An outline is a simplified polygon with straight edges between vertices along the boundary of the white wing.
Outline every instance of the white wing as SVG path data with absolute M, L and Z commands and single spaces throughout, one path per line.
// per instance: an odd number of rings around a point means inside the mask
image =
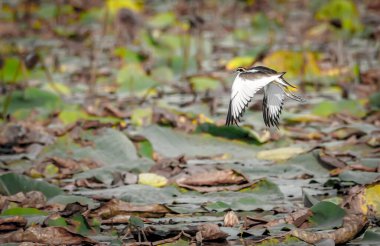
M 226 125 L 231 125 L 236 124 L 240 121 L 240 117 L 241 117 L 245 110 L 255 93 L 273 81 L 281 76 L 281 74 L 270 75 L 258 72 L 254 73 L 239 73 L 236 77 L 233 83 L 232 88 L 231 98 L 230 102 L 226 121 Z
M 266 126 L 271 127 L 269 126 L 274 126 L 278 128 L 279 121 L 279 117 L 281 113 L 285 97 L 285 93 L 282 87 L 274 83 L 270 84 L 264 88 L 263 110 L 263 116 Z

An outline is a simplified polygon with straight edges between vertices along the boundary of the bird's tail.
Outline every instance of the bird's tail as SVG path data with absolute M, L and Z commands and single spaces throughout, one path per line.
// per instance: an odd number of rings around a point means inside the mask
M 292 93 L 288 88 L 284 87 L 284 92 L 286 96 L 294 100 L 299 102 L 304 103 L 306 102 L 306 99 L 300 97 Z

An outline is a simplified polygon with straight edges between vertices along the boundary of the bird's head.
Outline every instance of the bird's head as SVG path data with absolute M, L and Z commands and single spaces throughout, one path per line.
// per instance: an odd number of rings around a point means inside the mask
M 237 73 L 246 72 L 246 69 L 243 67 L 239 67 L 234 71 Z

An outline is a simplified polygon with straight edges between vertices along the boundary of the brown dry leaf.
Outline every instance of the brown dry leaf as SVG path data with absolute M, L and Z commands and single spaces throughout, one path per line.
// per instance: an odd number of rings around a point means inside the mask
M 104 106 L 104 111 L 110 114 L 115 117 L 120 118 L 126 118 L 130 117 L 130 112 L 125 112 L 121 111 L 118 107 L 116 107 L 109 103 L 106 103 Z
M 168 213 L 174 213 L 163 205 L 158 204 L 148 205 L 137 205 L 115 199 L 113 199 L 108 202 L 104 204 L 100 207 L 90 212 L 90 217 L 99 217 L 103 219 L 109 219 L 115 216 L 120 215 L 129 215 L 139 213 L 139 216 L 144 217 L 144 215 L 148 215 L 154 217 L 159 217 L 163 216 Z
M 237 191 L 249 187 L 258 182 L 259 181 L 252 182 L 246 177 L 243 174 L 231 169 L 226 170 L 207 172 L 196 174 L 186 178 L 182 178 L 177 181 L 177 185 L 181 187 L 190 189 L 195 190 L 199 192 L 206 192 L 229 191 Z
M 179 157 L 171 158 L 161 157 L 158 153 L 154 153 L 154 159 L 157 163 L 151 167 L 150 172 L 158 174 L 168 178 L 176 175 L 180 173 L 187 164 L 186 156 L 182 155 L 178 156 Z
M 357 136 L 358 138 L 365 135 L 366 133 L 360 129 L 347 127 L 343 127 L 337 130 L 330 133 L 331 137 L 332 137 L 336 139 L 341 140 L 347 139 L 353 136 Z
M 109 219 L 102 220 L 102 224 L 111 224 L 109 225 L 118 224 L 128 224 L 130 219 L 131 215 L 121 214 L 117 214 L 119 215 L 114 216 Z
M 239 173 L 231 169 L 227 169 L 229 170 L 225 170 L 210 172 L 200 173 L 187 178 L 185 180 L 181 181 L 181 185 L 182 184 L 193 186 L 203 186 L 201 185 L 209 186 L 220 185 L 239 184 L 247 182 L 247 179 Z
M 342 244 L 347 242 L 354 238 L 363 228 L 367 222 L 367 218 L 361 214 L 349 214 L 343 218 L 343 226 L 336 230 L 331 231 L 315 232 L 308 231 L 300 229 L 296 229 L 291 232 L 292 235 L 310 244 L 314 244 L 324 239 L 330 239 L 334 240 L 335 244 Z
M 84 187 L 92 189 L 101 188 L 105 188 L 108 186 L 105 184 L 100 182 L 94 178 L 89 178 L 91 179 L 78 179 L 74 181 L 75 186 L 80 187 Z
M 44 228 L 37 226 L 31 226 L 25 230 L 21 229 L 17 231 L 4 234 L 0 234 L 0 243 L 21 242 L 29 242 L 46 244 L 51 245 L 94 245 L 97 243 L 91 239 L 75 233 L 71 232 L 66 229 L 62 227 L 48 227 Z
M 52 161 L 57 167 L 62 168 L 73 170 L 79 170 L 92 169 L 100 166 L 95 162 L 91 160 L 84 159 L 82 160 L 66 159 L 58 157 L 52 157 L 47 160 L 48 161 Z
M 224 223 L 223 223 L 225 227 L 236 227 L 234 226 L 239 225 L 239 221 L 238 217 L 235 212 L 231 211 L 229 211 L 224 217 Z
M 166 109 L 155 107 L 153 111 L 152 122 L 155 123 L 163 125 L 170 125 L 175 128 L 181 130 L 185 132 L 193 132 L 198 124 L 193 124 L 194 119 L 189 118 L 188 116 L 184 114 L 180 114 Z
M 25 227 L 27 223 L 27 221 L 24 217 L 18 216 L 14 216 L 10 217 L 0 218 L 0 231 L 2 232 L 6 231 L 10 231 L 18 229 L 21 227 Z
M 60 212 L 60 215 L 63 217 L 68 217 L 76 213 L 80 213 L 81 214 L 88 210 L 88 205 L 82 205 L 78 202 L 74 202 L 74 203 L 67 204 L 63 211 Z
M 44 144 L 49 144 L 53 143 L 54 137 L 49 134 L 42 126 L 37 125 L 33 125 L 27 122 L 23 123 L 19 123 L 15 124 L 14 123 L 10 123 L 2 127 L 0 131 L 0 146 L 4 145 L 11 146 L 23 145 L 23 146 L 35 143 Z
M 37 124 L 33 125 L 29 123 L 9 123 L 4 125 L 0 129 L 0 159 L 4 161 L 11 160 L 28 159 L 32 160 L 37 158 L 38 154 L 42 151 L 43 145 L 50 144 L 54 142 L 54 136 L 45 131 L 44 127 Z
M 309 209 L 301 209 L 299 210 L 294 212 L 290 214 L 283 218 L 277 219 L 270 221 L 266 224 L 265 223 L 265 227 L 272 227 L 278 225 L 287 223 L 288 224 L 292 224 L 296 226 L 297 227 L 301 226 L 312 214 L 311 210 Z
M 329 166 L 330 167 L 339 168 L 343 168 L 347 166 L 347 164 L 343 161 L 341 160 L 337 157 L 331 154 L 324 150 L 320 150 L 317 157 L 318 157 L 318 160 L 323 164 L 325 164 Z
M 46 204 L 46 198 L 44 194 L 42 192 L 38 191 L 29 191 L 31 192 L 24 193 L 20 192 L 10 196 L 0 196 L 0 209 L 2 210 L 6 208 L 8 206 L 9 202 L 13 202 L 18 204 L 18 206 L 23 207 L 29 207 L 40 208 L 45 206 Z
M 229 191 L 237 191 L 251 186 L 259 181 L 259 180 L 252 182 L 244 175 L 232 169 L 227 169 L 229 170 L 214 171 L 195 174 L 189 177 L 180 179 L 176 182 L 178 186 L 189 189 L 195 190 L 199 192 L 206 192 Z
M 220 229 L 217 224 L 206 223 L 208 224 L 203 224 L 198 226 L 198 231 L 196 234 L 196 236 L 197 242 L 207 241 L 224 240 L 229 236 L 228 234 L 220 230 Z

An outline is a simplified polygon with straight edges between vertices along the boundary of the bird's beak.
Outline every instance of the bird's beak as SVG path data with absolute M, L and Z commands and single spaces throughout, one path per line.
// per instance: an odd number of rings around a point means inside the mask
M 295 88 L 297 88 L 286 81 L 286 80 L 281 77 L 277 78 L 279 79 L 276 79 L 278 83 L 283 84 L 281 85 L 288 87 Z

